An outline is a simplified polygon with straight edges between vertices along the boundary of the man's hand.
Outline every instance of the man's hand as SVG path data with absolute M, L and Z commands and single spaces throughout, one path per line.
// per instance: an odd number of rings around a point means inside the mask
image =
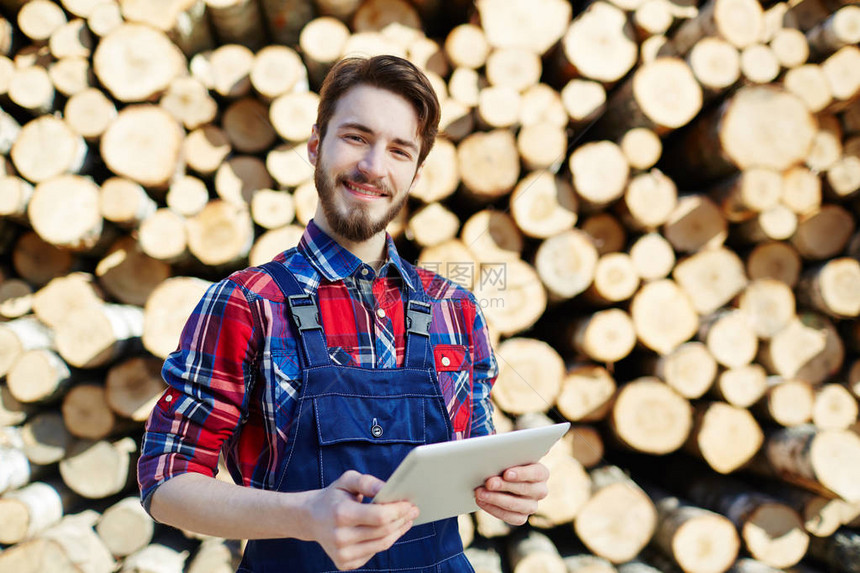
M 488 477 L 483 486 L 476 488 L 476 502 L 480 508 L 512 525 L 521 525 L 525 523 L 529 515 L 536 513 L 538 501 L 548 495 L 547 483 L 549 472 L 545 466 L 539 463 L 510 468 L 504 471 L 501 476 Z
M 308 498 L 307 506 L 311 519 L 308 525 L 311 539 L 318 542 L 340 570 L 354 569 L 363 565 L 378 552 L 386 550 L 411 528 L 413 521 L 418 515 L 418 508 L 409 502 L 398 502 L 382 504 L 361 504 L 363 497 L 373 497 L 381 488 L 384 482 L 371 475 L 365 475 L 351 470 L 346 472 L 327 488 L 313 492 Z

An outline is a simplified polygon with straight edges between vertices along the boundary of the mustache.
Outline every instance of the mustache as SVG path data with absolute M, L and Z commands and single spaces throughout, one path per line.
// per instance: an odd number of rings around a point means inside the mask
M 372 186 L 381 191 L 388 196 L 393 196 L 394 194 L 391 188 L 381 180 L 376 181 L 372 180 L 364 174 L 360 172 L 356 172 L 348 175 L 338 175 L 336 178 L 336 183 L 343 184 L 349 182 L 359 184 Z

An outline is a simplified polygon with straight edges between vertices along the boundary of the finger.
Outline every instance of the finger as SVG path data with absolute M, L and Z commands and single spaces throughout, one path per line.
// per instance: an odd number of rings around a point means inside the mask
M 343 532 L 338 532 L 340 537 L 338 541 L 341 546 L 353 545 L 366 542 L 382 539 L 401 529 L 407 523 L 411 523 L 417 516 L 417 511 L 411 512 L 403 517 L 379 526 L 360 525 L 352 527 L 344 528 Z
M 502 477 L 505 481 L 516 482 L 535 482 L 546 481 L 549 477 L 549 471 L 547 467 L 540 463 L 536 463 L 509 468 L 503 472 Z
M 417 516 L 418 510 L 412 503 L 403 501 L 380 504 L 365 504 L 355 503 L 344 509 L 345 513 L 342 525 L 380 527 L 385 526 L 403 519 L 409 519 L 411 515 Z
M 373 497 L 377 494 L 384 484 L 384 482 L 374 476 L 367 474 L 362 474 L 353 470 L 348 470 L 337 479 L 332 485 L 338 488 L 360 496 Z
M 397 527 L 382 537 L 374 538 L 355 544 L 351 547 L 344 550 L 343 555 L 346 561 L 344 568 L 349 569 L 357 568 L 363 565 L 376 554 L 389 548 L 412 527 L 413 521 L 410 519 L 399 523 Z
M 543 481 L 535 482 L 514 482 L 506 481 L 496 476 L 488 479 L 484 486 L 487 491 L 503 492 L 533 499 L 543 499 L 548 493 L 547 483 Z
M 497 518 L 500 519 L 509 524 L 517 526 L 525 524 L 529 514 L 516 512 L 479 500 L 476 504 L 483 510 Z
M 483 488 L 479 488 L 476 492 L 476 502 L 495 506 L 505 511 L 529 515 L 533 513 L 537 510 L 537 500 L 529 498 L 512 495 L 506 493 L 489 491 Z

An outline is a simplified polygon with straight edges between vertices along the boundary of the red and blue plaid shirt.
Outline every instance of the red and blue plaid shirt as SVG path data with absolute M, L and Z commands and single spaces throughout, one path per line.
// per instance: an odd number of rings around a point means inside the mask
M 277 468 L 285 452 L 288 429 L 275 424 L 275 419 L 292 419 L 301 382 L 297 343 L 287 322 L 283 295 L 270 276 L 260 269 L 253 267 L 237 272 L 210 287 L 185 324 L 178 347 L 165 361 L 162 374 L 169 387 L 148 418 L 137 474 L 144 504 L 148 507 L 151 494 L 158 485 L 178 474 L 193 472 L 214 476 L 221 452 L 234 480 L 246 486 L 273 489 Z M 290 249 L 274 259 L 285 264 L 308 293 L 317 295 L 329 353 L 334 363 L 370 368 L 402 367 L 405 352 L 404 305 L 407 289 L 415 288 L 389 235 L 387 239 L 387 261 L 377 273 L 310 222 L 297 248 Z M 434 307 L 429 341 L 433 347 L 438 380 L 457 439 L 493 433 L 489 395 L 498 372 L 484 317 L 472 293 L 439 275 L 420 268 L 416 270 Z M 275 336 L 278 348 L 295 350 L 274 360 L 270 350 Z

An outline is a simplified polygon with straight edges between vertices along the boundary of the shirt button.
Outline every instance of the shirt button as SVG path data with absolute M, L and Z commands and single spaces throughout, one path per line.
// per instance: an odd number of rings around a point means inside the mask
M 445 366 L 449 366 L 451 361 L 450 360 L 447 356 L 443 356 L 441 360 L 442 365 Z
M 367 276 L 369 272 L 367 268 L 366 267 L 361 269 L 361 273 L 363 276 Z
M 168 395 L 164 397 L 165 402 L 172 402 L 173 398 L 173 396 L 172 395 Z
M 377 309 L 376 313 L 379 318 L 385 318 L 386 314 L 384 310 L 385 309 L 380 308 L 378 309 Z

